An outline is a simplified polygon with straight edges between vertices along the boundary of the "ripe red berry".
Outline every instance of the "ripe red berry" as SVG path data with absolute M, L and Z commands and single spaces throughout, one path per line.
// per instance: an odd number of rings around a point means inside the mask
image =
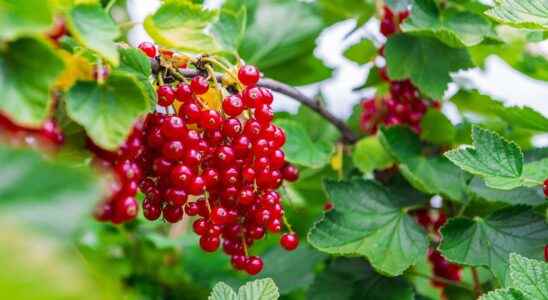
M 201 76 L 197 76 L 192 79 L 191 84 L 191 88 L 193 92 L 197 95 L 201 95 L 206 93 L 208 91 L 209 87 L 209 83 L 207 79 L 205 77 Z
M 178 161 L 183 159 L 184 157 L 184 147 L 182 142 L 177 140 L 173 140 L 175 141 L 170 141 L 164 144 L 162 148 L 162 155 L 166 158 L 173 161 Z
M 187 194 L 184 190 L 180 189 L 177 189 L 171 188 L 166 190 L 165 194 L 165 198 L 168 204 L 174 206 L 180 206 L 184 205 L 187 200 Z
M 139 44 L 138 48 L 145 53 L 148 57 L 153 58 L 157 55 L 157 52 L 156 47 L 153 43 L 149 42 L 143 42 Z
M 143 202 L 143 214 L 145 218 L 151 221 L 157 220 L 161 215 L 162 214 L 162 210 L 160 205 L 154 203 L 147 198 Z
M 161 132 L 166 138 L 171 139 L 176 139 L 181 140 L 185 137 L 186 133 L 186 128 L 183 119 L 179 117 L 173 116 L 171 116 L 167 118 L 166 119 L 161 126 Z
M 255 112 L 255 117 L 258 122 L 263 126 L 265 126 L 272 122 L 274 115 L 272 110 L 270 106 L 266 104 L 261 104 L 256 107 Z
M 184 165 L 177 165 L 171 170 L 170 175 L 170 183 L 176 187 L 181 188 L 186 188 L 192 182 L 194 178 L 194 174 L 191 169 Z
M 260 88 L 255 86 L 250 86 L 245 88 L 242 92 L 242 96 L 243 104 L 248 108 L 255 108 L 257 105 L 262 104 L 261 101 L 263 96 Z
M 547 263 L 548 261 L 548 243 L 546 246 L 545 244 L 544 251 L 544 258 Z
M 392 35 L 396 32 L 396 25 L 392 19 L 384 18 L 381 20 L 380 29 L 381 33 L 386 37 L 388 37 Z
M 188 124 L 194 124 L 200 121 L 201 111 L 201 110 L 197 103 L 196 103 L 192 101 L 189 101 L 184 103 L 179 112 L 179 116 L 183 118 Z
M 244 109 L 244 106 L 242 98 L 238 95 L 231 95 L 224 98 L 222 105 L 223 110 L 226 114 L 230 116 L 235 117 L 241 114 Z
M 240 121 L 236 118 L 231 118 L 227 119 L 223 122 L 222 131 L 223 134 L 231 138 L 235 138 L 237 136 L 241 133 L 243 129 Z
M 193 223 L 193 229 L 195 233 L 201 236 L 202 236 L 207 233 L 208 225 L 207 220 L 203 218 L 198 218 L 200 219 L 196 219 Z
M 247 261 L 246 257 L 243 255 L 232 255 L 231 258 L 231 263 L 233 267 L 237 270 L 243 270 L 245 269 L 247 265 L 246 261 Z
M 129 220 L 134 218 L 137 216 L 138 208 L 138 204 L 135 198 L 133 197 L 124 197 L 126 198 L 117 199 L 114 205 L 115 217 L 116 215 L 120 218 L 119 219 L 121 222 Z
M 255 66 L 251 65 L 243 65 L 245 66 L 241 66 L 238 72 L 238 78 L 243 85 L 250 86 L 255 85 L 258 81 L 260 77 L 260 73 L 259 71 Z
M 255 275 L 261 272 L 263 268 L 263 262 L 261 258 L 256 256 L 252 256 L 247 259 L 245 267 L 245 271 L 250 275 Z
M 200 195 L 204 192 L 205 188 L 205 182 L 202 176 L 197 176 L 193 178 L 188 187 L 188 193 L 192 195 Z
M 205 235 L 201 237 L 199 242 L 200 246 L 204 251 L 209 252 L 214 252 L 218 249 L 220 244 L 220 240 L 218 237 L 214 236 L 205 236 Z
M 164 207 L 163 211 L 163 215 L 165 220 L 170 223 L 175 223 L 180 221 L 183 217 L 183 210 L 181 206 L 174 206 L 168 205 Z
M 210 221 L 214 224 L 218 225 L 222 225 L 227 224 L 230 220 L 230 218 L 228 214 L 228 210 L 222 207 L 216 207 L 211 210 L 210 217 Z
M 177 86 L 176 93 L 176 98 L 180 101 L 182 102 L 191 101 L 193 100 L 193 92 L 190 85 L 189 85 L 185 83 L 181 83 Z
M 206 110 L 201 112 L 200 119 L 200 125 L 204 128 L 209 130 L 219 128 L 222 123 L 222 118 L 220 114 L 216 110 L 210 109 L 211 110 Z
M 280 243 L 283 248 L 289 251 L 295 250 L 298 246 L 299 244 L 299 240 L 298 236 L 294 233 L 287 233 L 281 236 Z
M 299 176 L 299 170 L 294 166 L 290 164 L 286 164 L 286 165 L 282 170 L 282 175 L 284 179 L 290 182 L 293 182 L 298 180 Z
M 157 93 L 158 99 L 158 105 L 166 107 L 172 104 L 175 98 L 175 93 L 171 86 L 167 85 L 163 85 L 158 87 Z

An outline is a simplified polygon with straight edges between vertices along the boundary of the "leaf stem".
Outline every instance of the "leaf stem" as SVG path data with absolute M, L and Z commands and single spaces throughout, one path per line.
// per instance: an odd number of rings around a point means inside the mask
M 476 267 L 471 267 L 470 269 L 472 274 L 474 287 L 474 291 L 476 298 L 479 298 L 483 292 L 482 291 L 481 285 L 477 269 Z
M 110 12 L 111 8 L 113 7 L 117 0 L 110 0 L 105 7 L 105 10 L 107 13 Z

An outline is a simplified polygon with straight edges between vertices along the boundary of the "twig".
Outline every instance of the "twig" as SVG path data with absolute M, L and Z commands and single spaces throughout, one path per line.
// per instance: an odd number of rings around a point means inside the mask
M 357 140 L 356 136 L 343 120 L 340 120 L 329 111 L 322 106 L 320 102 L 315 100 L 312 98 L 305 95 L 297 89 L 272 79 L 264 78 L 259 81 L 258 86 L 264 87 L 294 99 L 317 113 L 331 123 L 341 132 L 343 141 L 346 144 L 354 144 Z M 179 71 L 186 77 L 192 77 L 200 75 L 200 71 L 193 69 L 183 69 Z M 218 81 L 222 81 L 222 74 L 217 73 L 216 76 Z
M 480 281 L 477 269 L 475 268 L 477 267 L 471 267 L 472 277 L 473 277 L 474 291 L 476 298 L 478 298 L 483 294 Z

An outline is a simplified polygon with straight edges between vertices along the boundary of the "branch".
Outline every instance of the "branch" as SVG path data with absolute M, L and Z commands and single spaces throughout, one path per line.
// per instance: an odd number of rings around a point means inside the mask
M 320 102 L 313 99 L 305 95 L 297 89 L 280 82 L 272 79 L 264 78 L 259 81 L 258 86 L 264 87 L 289 97 L 308 107 L 320 115 L 336 127 L 341 132 L 342 136 L 343 142 L 347 144 L 354 144 L 358 139 L 352 131 L 343 120 L 340 120 L 324 107 L 322 106 Z M 200 71 L 193 69 L 182 69 L 180 71 L 183 76 L 188 77 L 193 77 L 200 75 Z M 220 83 L 222 80 L 222 74 L 216 74 L 217 79 Z

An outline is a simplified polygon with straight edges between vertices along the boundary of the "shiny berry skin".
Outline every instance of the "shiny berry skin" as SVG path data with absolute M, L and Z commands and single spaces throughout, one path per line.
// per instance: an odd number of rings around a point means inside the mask
M 252 256 L 247 259 L 245 267 L 245 271 L 250 275 L 255 275 L 261 272 L 263 268 L 263 262 L 261 258 L 256 256 Z
M 255 112 L 255 117 L 258 122 L 263 126 L 264 126 L 272 122 L 274 115 L 274 114 L 270 106 L 266 104 L 261 104 L 256 107 Z
M 242 98 L 238 95 L 231 95 L 224 98 L 222 104 L 223 111 L 228 115 L 234 117 L 235 117 L 241 114 L 245 108 L 243 102 Z
M 203 218 L 198 218 L 200 219 L 196 219 L 193 223 L 193 229 L 195 233 L 201 236 L 202 236 L 205 234 L 206 234 L 208 227 L 208 221 Z
M 177 189 L 171 188 L 165 191 L 165 201 L 166 199 L 168 205 L 177 206 L 181 206 L 185 204 L 187 200 L 187 194 L 184 190 L 180 189 Z
M 172 170 L 173 164 L 170 160 L 167 159 L 162 157 L 157 157 L 153 162 L 153 170 L 156 175 L 161 176 L 169 174 Z
M 219 182 L 220 178 L 219 173 L 216 169 L 210 168 L 203 171 L 202 176 L 204 180 L 206 187 L 209 188 L 216 186 Z
M 162 149 L 162 155 L 166 158 L 170 160 L 175 161 L 182 160 L 184 157 L 184 147 L 182 142 L 177 140 L 176 140 L 165 143 Z
M 290 164 L 287 164 L 282 170 L 282 175 L 284 179 L 290 182 L 294 182 L 298 180 L 299 176 L 299 172 L 298 168 Z
M 163 215 L 165 220 L 170 223 L 176 223 L 180 221 L 183 217 L 183 208 L 180 206 L 174 206 L 168 205 L 164 207 L 163 211 Z
M 237 136 L 241 133 L 243 129 L 240 121 L 236 118 L 231 118 L 227 119 L 223 122 L 222 131 L 223 134 L 231 138 L 235 138 Z
M 283 151 L 279 149 L 277 149 L 272 152 L 270 156 L 270 163 L 272 168 L 275 169 L 279 169 L 283 167 L 285 163 L 285 155 Z
M 295 250 L 298 246 L 299 244 L 299 240 L 298 236 L 294 233 L 285 233 L 280 239 L 280 245 L 285 249 L 289 251 Z
M 272 104 L 274 99 L 272 94 L 270 90 L 266 88 L 262 87 L 260 87 L 260 90 L 262 94 L 261 100 L 261 104 L 265 104 L 268 105 Z
M 151 221 L 157 220 L 161 215 L 162 214 L 162 210 L 160 205 L 154 203 L 147 198 L 143 202 L 143 214 L 145 218 Z
M 548 261 L 548 243 L 546 246 L 545 244 L 544 251 L 544 258 L 547 263 Z
M 163 86 L 159 86 L 157 91 L 158 103 L 161 106 L 167 107 L 173 103 L 175 98 L 175 93 L 171 86 L 167 85 L 161 85 Z
M 190 85 L 189 85 L 185 83 L 181 83 L 177 86 L 176 91 L 176 99 L 182 102 L 192 101 L 193 99 L 193 92 Z
M 243 85 L 250 86 L 254 85 L 259 81 L 260 77 L 260 73 L 258 69 L 255 66 L 251 65 L 243 65 L 245 66 L 241 66 L 238 72 L 238 78 L 239 80 Z
M 396 31 L 397 30 L 396 25 L 391 19 L 383 18 L 382 22 L 381 20 L 380 29 L 381 33 L 386 37 L 388 37 L 394 34 Z
M 543 191 L 546 198 L 548 198 L 548 179 L 546 179 L 543 184 Z
M 214 252 L 219 248 L 220 244 L 220 240 L 218 237 L 214 236 L 205 236 L 205 235 L 200 238 L 199 242 L 201 249 L 207 252 Z
M 255 200 L 255 195 L 252 188 L 243 188 L 240 192 L 238 196 L 238 203 L 242 205 L 248 205 L 252 204 Z
M 197 103 L 189 101 L 184 103 L 179 112 L 179 116 L 183 118 L 188 124 L 194 124 L 199 122 L 200 120 L 201 114 L 201 110 Z
M 206 110 L 201 112 L 200 119 L 200 125 L 204 128 L 209 130 L 218 128 L 221 126 L 222 122 L 222 118 L 220 114 L 216 110 L 210 109 L 211 110 Z
M 214 224 L 218 225 L 222 225 L 227 224 L 230 220 L 230 218 L 226 209 L 222 207 L 216 207 L 211 210 L 210 219 L 210 221 Z
M 274 219 L 270 221 L 267 226 L 268 230 L 273 233 L 277 233 L 281 231 L 282 227 L 282 224 L 280 220 L 278 219 Z
M 114 169 L 119 178 L 123 181 L 139 181 L 142 175 L 141 171 L 137 164 L 129 160 L 125 160 L 123 161 L 117 162 L 115 166 L 114 165 Z
M 255 86 L 249 86 L 251 87 L 246 87 L 242 92 L 242 96 L 243 104 L 248 108 L 255 108 L 257 105 L 262 104 L 261 101 L 263 96 L 260 88 Z
M 188 187 L 188 193 L 192 195 L 200 195 L 204 192 L 205 188 L 205 182 L 202 176 L 197 176 L 193 178 Z
M 152 58 L 156 57 L 157 53 L 157 51 L 156 47 L 153 43 L 149 42 L 143 42 L 139 44 L 138 48 L 149 57 Z
M 200 209 L 199 205 L 195 202 L 190 202 L 186 204 L 184 210 L 187 215 L 191 216 L 195 216 L 199 214 L 200 210 Z
M 138 212 L 138 204 L 135 198 L 133 197 L 126 197 L 115 201 L 114 207 L 115 215 L 119 215 L 121 221 L 127 221 L 132 219 L 136 217 Z
M 163 136 L 169 139 L 176 139 L 181 140 L 185 137 L 186 133 L 186 128 L 183 119 L 179 117 L 173 116 L 171 116 L 166 119 L 161 126 L 161 132 Z
M 208 91 L 209 87 L 209 83 L 207 79 L 205 77 L 201 76 L 197 76 L 192 79 L 191 84 L 191 89 L 196 95 L 200 95 L 204 94 Z
M 232 255 L 231 258 L 231 263 L 233 267 L 237 270 L 244 270 L 247 264 L 246 263 L 247 260 L 245 256 L 243 255 Z
M 234 162 L 235 160 L 235 154 L 233 148 L 226 146 L 220 146 L 216 151 L 216 157 L 219 164 L 224 167 L 228 166 Z
M 183 188 L 185 188 L 190 185 L 194 178 L 194 175 L 191 169 L 184 165 L 177 165 L 171 170 L 170 175 L 170 183 L 176 187 Z

